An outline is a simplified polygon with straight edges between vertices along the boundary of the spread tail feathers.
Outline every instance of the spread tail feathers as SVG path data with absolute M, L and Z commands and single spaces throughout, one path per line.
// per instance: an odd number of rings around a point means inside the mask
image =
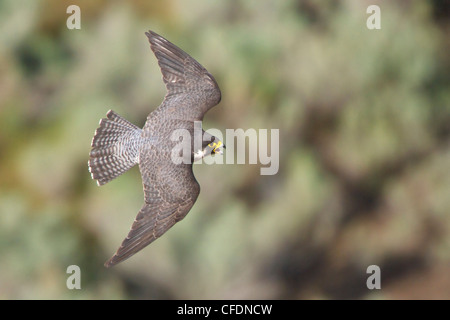
M 101 119 L 91 144 L 92 148 L 90 152 L 90 158 L 88 163 L 92 178 L 96 180 L 98 185 L 103 185 L 125 172 L 135 165 L 139 163 L 139 151 L 141 140 L 141 129 L 123 118 L 111 110 L 107 112 L 107 118 Z

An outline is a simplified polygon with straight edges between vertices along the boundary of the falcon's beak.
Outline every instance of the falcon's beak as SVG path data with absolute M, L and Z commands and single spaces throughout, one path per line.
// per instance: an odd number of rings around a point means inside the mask
M 213 153 L 216 154 L 222 155 L 223 153 L 222 147 L 225 148 L 226 148 L 224 144 L 220 141 L 216 142 L 218 143 L 213 143 L 212 147 L 213 145 L 215 148 L 213 149 Z M 208 145 L 211 146 L 211 145 L 212 144 Z

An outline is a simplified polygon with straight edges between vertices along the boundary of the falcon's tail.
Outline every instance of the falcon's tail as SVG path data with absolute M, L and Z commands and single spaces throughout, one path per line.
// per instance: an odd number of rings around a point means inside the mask
M 123 118 L 111 110 L 107 112 L 107 118 L 101 119 L 91 144 L 92 148 L 90 152 L 90 159 L 88 163 L 92 178 L 96 180 L 98 185 L 102 185 L 110 181 L 128 170 L 135 165 L 139 163 L 139 149 L 141 141 L 141 129 Z

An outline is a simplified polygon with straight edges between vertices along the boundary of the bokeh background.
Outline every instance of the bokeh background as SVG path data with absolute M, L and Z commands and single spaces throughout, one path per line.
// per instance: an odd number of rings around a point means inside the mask
M 180 0 L 160 1 L 124 1 L 0 0 L 0 299 L 408 299 L 450 299 L 450 1 L 275 0 L 223 1 Z M 194 165 L 194 171 L 203 191 L 189 215 L 150 246 L 126 262 L 108 270 L 102 266 L 124 239 L 143 201 L 138 167 L 99 189 L 86 168 L 91 140 L 99 121 L 110 108 L 141 127 L 148 113 L 159 105 L 165 93 L 159 70 L 144 33 L 148 28 L 158 32 L 191 54 L 214 75 L 222 90 L 222 102 L 206 115 L 203 128 L 280 129 L 280 170 L 275 176 L 260 176 L 260 165 Z M 67 7 L 72 3 L 81 7 L 81 30 L 66 29 Z M 373 3 L 381 7 L 381 30 L 368 30 L 366 8 Z M 81 290 L 67 290 L 67 266 L 78 265 L 81 269 Z M 378 265 L 381 269 L 381 290 L 367 290 L 367 266 Z

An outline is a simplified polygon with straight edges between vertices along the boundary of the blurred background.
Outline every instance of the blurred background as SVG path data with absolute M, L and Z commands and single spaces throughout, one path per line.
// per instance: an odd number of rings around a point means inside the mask
M 46 0 L 34 1 L 0 0 L 0 299 L 450 299 L 450 1 L 273 0 L 225 1 L 178 0 L 162 1 L 76 1 Z M 141 127 L 148 113 L 158 106 L 166 93 L 159 69 L 144 33 L 151 28 L 191 54 L 214 75 L 222 91 L 222 102 L 205 116 L 204 129 L 280 129 L 280 167 L 276 176 L 260 176 L 260 165 L 194 165 L 194 172 L 203 190 L 191 212 L 161 238 L 124 263 L 110 269 L 102 267 L 122 242 L 144 200 L 138 167 L 99 189 L 89 175 L 87 164 L 91 140 L 100 120 L 110 108 Z M 68 30 L 66 8 L 73 3 L 81 7 L 81 30 Z M 381 7 L 381 30 L 368 30 L 366 8 L 373 3 Z M 371 264 L 381 267 L 381 290 L 367 290 L 367 269 Z M 67 290 L 67 266 L 78 265 L 81 269 L 81 290 Z

